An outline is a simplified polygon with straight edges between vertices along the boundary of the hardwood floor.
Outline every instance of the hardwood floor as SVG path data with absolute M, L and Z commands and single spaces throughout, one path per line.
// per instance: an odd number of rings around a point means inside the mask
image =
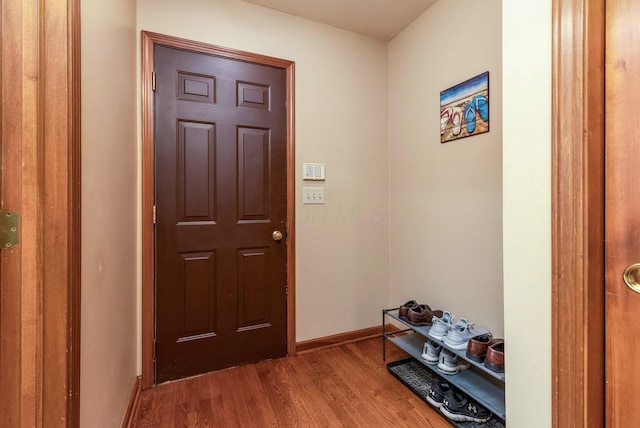
M 380 337 L 298 355 L 224 370 L 184 380 L 163 384 L 143 392 L 137 419 L 134 424 L 135 428 L 188 427 L 368 427 L 409 427 L 450 428 L 451 426 L 444 417 L 414 394 L 389 373 L 382 359 Z M 388 341 L 386 362 L 398 360 L 406 355 Z

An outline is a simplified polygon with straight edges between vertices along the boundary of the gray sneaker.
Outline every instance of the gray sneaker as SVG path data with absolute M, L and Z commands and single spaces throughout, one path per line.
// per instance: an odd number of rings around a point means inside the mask
M 471 365 L 469 363 L 461 359 L 456 355 L 452 353 L 447 350 L 443 350 L 440 354 L 438 365 L 438 370 L 443 373 L 449 375 L 453 375 L 459 373 L 460 371 L 468 369 Z
M 432 326 L 428 333 L 429 336 L 437 340 L 442 341 L 444 337 L 448 334 L 449 330 L 453 325 L 453 321 L 455 317 L 451 312 L 445 311 L 440 318 L 434 316 L 432 320 Z
M 422 358 L 428 364 L 438 364 L 440 354 L 442 350 L 442 346 L 433 341 L 429 341 L 424 344 Z
M 448 333 L 443 340 L 444 342 L 449 348 L 457 350 L 462 350 L 467 348 L 468 341 L 473 337 L 481 334 L 488 333 L 488 330 L 484 329 L 473 329 L 474 325 L 464 318 L 460 318 L 455 325 L 451 327 Z

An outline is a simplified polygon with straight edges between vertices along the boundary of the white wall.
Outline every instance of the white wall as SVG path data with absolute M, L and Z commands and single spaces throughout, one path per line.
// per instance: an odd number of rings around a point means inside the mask
M 92 0 L 81 0 L 82 132 L 82 211 L 81 374 L 80 426 L 85 427 L 119 427 L 131 394 L 136 377 L 136 259 L 137 233 L 136 210 L 137 193 L 136 179 L 138 160 L 137 150 L 136 105 L 139 98 L 135 83 L 136 69 L 136 52 L 135 3 L 128 0 L 114 0 L 107 2 Z
M 296 183 L 297 189 L 296 309 L 297 341 L 375 326 L 380 322 L 380 310 L 388 303 L 388 177 L 387 173 L 388 107 L 387 44 L 380 41 L 237 0 L 191 0 L 187 3 L 173 0 L 138 0 L 138 29 L 156 32 L 295 61 L 296 65 Z M 326 163 L 325 206 L 301 206 L 302 179 L 301 172 L 302 161 Z
M 428 304 L 433 308 L 449 310 L 458 317 L 464 317 L 499 336 L 503 335 L 502 224 L 502 103 L 501 0 L 474 2 L 466 0 L 445 0 L 435 4 L 391 42 L 389 46 L 390 139 L 389 148 L 390 192 L 390 308 L 411 299 Z M 486 71 L 490 72 L 490 132 L 441 144 L 439 128 L 440 91 Z
M 507 375 L 507 420 L 512 428 L 551 427 L 551 337 L 551 72 L 552 0 L 511 0 L 503 2 L 503 90 L 504 126 L 503 130 L 504 206 L 504 289 Z

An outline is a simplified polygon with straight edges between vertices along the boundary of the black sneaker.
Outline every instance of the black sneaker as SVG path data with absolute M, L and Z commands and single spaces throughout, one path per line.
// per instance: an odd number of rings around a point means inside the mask
M 443 404 L 446 393 L 451 390 L 451 385 L 447 381 L 434 377 L 431 383 L 429 392 L 425 399 L 432 405 L 437 408 L 441 408 Z
M 440 410 L 445 416 L 451 420 L 459 422 L 470 422 L 483 423 L 488 421 L 492 415 L 488 410 L 480 405 L 469 397 L 457 390 L 451 389 L 445 396 Z

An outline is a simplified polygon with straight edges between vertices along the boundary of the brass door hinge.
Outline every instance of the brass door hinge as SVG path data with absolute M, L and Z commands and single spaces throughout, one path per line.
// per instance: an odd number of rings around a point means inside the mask
M 8 249 L 15 248 L 19 242 L 19 217 L 18 212 L 6 210 L 0 210 L 0 249 Z
M 152 71 L 152 90 L 155 91 L 156 91 L 156 72 L 154 71 Z
M 153 207 L 153 215 L 152 213 L 153 224 L 156 224 L 157 220 L 157 208 L 155 204 Z

